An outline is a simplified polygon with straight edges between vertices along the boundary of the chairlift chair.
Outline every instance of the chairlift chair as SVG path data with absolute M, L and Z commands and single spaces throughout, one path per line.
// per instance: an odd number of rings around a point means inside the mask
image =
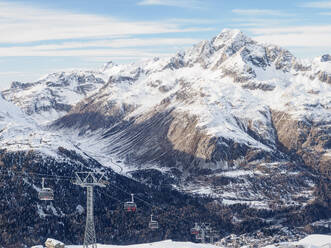
M 198 235 L 200 231 L 200 228 L 196 222 L 195 225 L 191 230 L 191 234 L 196 235 Z
M 54 200 L 54 193 L 53 189 L 44 187 L 44 178 L 42 178 L 42 188 L 39 192 L 38 194 L 38 198 L 41 200 L 47 201 L 50 200 Z
M 212 230 L 211 224 L 209 223 L 205 223 L 205 229 L 208 231 Z
M 149 224 L 149 228 L 153 230 L 158 229 L 159 226 L 157 221 L 155 220 L 153 220 L 153 215 L 151 215 L 151 218 Z
M 134 201 L 134 194 L 131 194 L 131 201 L 125 202 L 124 205 L 124 210 L 127 212 L 135 212 L 137 210 L 137 206 L 135 202 Z

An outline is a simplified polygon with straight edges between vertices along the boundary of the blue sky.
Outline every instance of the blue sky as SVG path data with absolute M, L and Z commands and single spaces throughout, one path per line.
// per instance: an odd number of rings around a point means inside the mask
M 121 64 L 150 57 L 168 55 L 191 46 L 201 40 L 211 39 L 225 28 L 237 28 L 257 40 L 276 44 L 287 48 L 298 57 L 312 57 L 331 52 L 331 1 L 280 0 L 276 1 L 244 0 L 88 0 L 8 0 L 0 1 L 0 89 L 7 87 L 11 81 L 33 81 L 50 72 L 73 68 L 99 68 L 106 62 L 111 60 Z

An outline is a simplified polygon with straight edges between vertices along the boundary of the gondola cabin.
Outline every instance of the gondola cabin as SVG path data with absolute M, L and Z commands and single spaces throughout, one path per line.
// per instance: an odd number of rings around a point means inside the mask
M 131 201 L 125 202 L 124 205 L 124 210 L 127 212 L 135 212 L 137 210 L 137 206 L 135 202 L 134 201 L 134 194 L 131 194 Z
M 54 193 L 52 189 L 48 188 L 43 188 L 43 190 L 42 188 L 38 194 L 38 198 L 41 200 L 46 200 L 44 201 L 50 200 L 54 200 Z
M 41 200 L 49 201 L 50 200 L 54 200 L 54 191 L 50 188 L 48 188 L 44 187 L 44 178 L 42 178 L 42 187 L 39 192 L 38 194 L 38 198 Z

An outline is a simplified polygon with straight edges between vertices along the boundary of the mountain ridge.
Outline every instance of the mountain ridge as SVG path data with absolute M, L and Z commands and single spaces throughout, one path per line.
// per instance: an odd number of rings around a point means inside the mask
M 159 194 L 158 190 L 168 186 L 183 197 L 196 197 L 206 203 L 205 197 L 213 199 L 203 207 L 210 209 L 242 209 L 254 213 L 253 222 L 258 224 L 252 232 L 269 225 L 305 225 L 322 218 L 329 218 L 327 211 L 330 207 L 331 115 L 329 110 L 331 106 L 331 61 L 327 55 L 308 61 L 297 59 L 287 50 L 273 45 L 263 45 L 246 36 L 238 30 L 225 30 L 210 41 L 204 41 L 187 50 L 165 58 L 155 58 L 136 63 L 120 65 L 110 62 L 98 71 L 75 71 L 52 74 L 34 83 L 13 83 L 11 88 L 2 92 L 4 98 L 21 108 L 35 124 L 27 133 L 24 123 L 16 128 L 13 136 L 5 136 L 13 128 L 4 126 L 0 140 L 4 149 L 2 157 L 15 156 L 21 151 L 39 152 L 56 161 L 60 153 L 70 157 L 66 170 L 70 171 L 70 164 L 77 168 L 80 163 L 87 165 L 89 161 L 135 182 L 153 189 L 152 194 Z M 233 211 L 233 219 L 229 220 L 232 230 L 246 230 L 250 222 L 241 214 Z M 278 209 L 287 217 L 278 223 L 276 219 Z M 3 123 L 8 123 L 5 111 L 0 113 Z M 7 142 L 8 137 L 14 141 L 12 145 Z M 21 140 L 32 145 L 23 146 Z M 185 203 L 181 203 L 180 208 L 186 208 Z M 217 210 L 216 215 L 224 216 Z M 305 216 L 305 221 L 299 218 Z

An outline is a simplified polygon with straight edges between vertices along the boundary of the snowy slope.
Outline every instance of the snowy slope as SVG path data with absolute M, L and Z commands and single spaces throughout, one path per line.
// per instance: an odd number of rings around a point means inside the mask
M 286 247 L 294 247 L 313 248 L 326 248 L 331 247 L 331 236 L 329 235 L 320 235 L 316 234 L 314 235 L 310 235 L 296 242 L 286 243 L 282 243 L 275 245 L 271 245 L 264 247 L 267 248 Z
M 30 151 L 34 150 L 42 155 L 52 156 L 61 159 L 57 154 L 58 147 L 64 147 L 70 150 L 76 150 L 79 155 L 86 156 L 81 151 L 77 150 L 69 140 L 61 135 L 48 130 L 42 126 L 38 125 L 34 119 L 27 115 L 17 106 L 3 99 L 0 94 L 0 144 L 1 148 L 11 152 L 20 151 Z
M 98 247 L 103 248 L 122 248 L 120 247 L 126 248 L 124 247 L 133 248 L 209 248 L 218 247 L 210 244 L 198 244 L 187 242 L 177 242 L 169 240 L 158 242 L 152 243 L 133 245 L 124 246 L 112 245 L 102 245 L 98 244 Z M 80 248 L 84 246 L 82 246 L 70 245 L 67 247 L 74 248 Z
M 217 246 L 209 244 L 198 244 L 187 242 L 176 242 L 169 240 L 164 241 L 146 244 L 132 245 L 125 246 L 111 245 L 102 245 L 98 244 L 98 247 L 105 248 L 119 248 L 123 247 L 132 248 L 143 248 L 147 247 L 160 248 L 202 248 L 222 247 L 221 245 Z M 288 247 L 294 247 L 300 245 L 305 248 L 321 248 L 326 247 L 326 248 L 331 246 L 331 235 L 321 235 L 315 234 L 317 235 L 310 235 L 296 242 L 280 243 L 275 244 L 277 245 L 271 245 L 265 246 L 265 248 Z M 70 245 L 67 247 L 74 248 L 80 248 L 83 246 L 74 245 Z M 247 246 L 242 246 L 245 247 Z

